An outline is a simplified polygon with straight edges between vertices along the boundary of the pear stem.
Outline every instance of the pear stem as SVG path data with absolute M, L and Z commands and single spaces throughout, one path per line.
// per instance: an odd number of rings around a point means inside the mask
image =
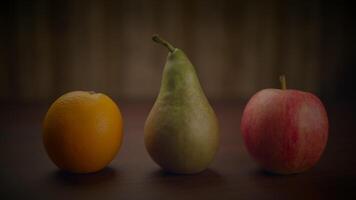
M 281 84 L 281 88 L 282 90 L 286 90 L 287 88 L 286 78 L 285 75 L 280 75 L 279 79 Z
M 161 44 L 166 47 L 167 47 L 169 51 L 173 53 L 176 48 L 173 46 L 168 42 L 162 38 L 158 35 L 153 35 L 152 38 L 153 41 L 159 44 Z

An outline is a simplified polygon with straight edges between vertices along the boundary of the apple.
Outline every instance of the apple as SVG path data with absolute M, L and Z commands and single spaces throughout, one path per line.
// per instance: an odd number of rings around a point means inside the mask
M 314 95 L 310 93 L 297 90 L 286 89 L 286 84 L 285 77 L 281 75 L 280 80 L 282 85 L 282 89 L 265 89 L 258 92 L 249 100 L 244 110 L 241 122 L 241 127 L 244 143 L 249 153 L 259 164 L 264 169 L 270 172 L 280 174 L 290 174 L 303 172 L 316 164 L 320 158 L 325 148 L 328 137 L 328 119 L 326 111 L 320 99 Z

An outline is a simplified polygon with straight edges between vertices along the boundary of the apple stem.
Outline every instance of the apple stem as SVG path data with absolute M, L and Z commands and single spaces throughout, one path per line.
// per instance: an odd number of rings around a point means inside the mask
M 153 35 L 152 38 L 153 41 L 159 44 L 161 44 L 166 47 L 167 47 L 169 51 L 173 53 L 176 48 L 173 46 L 168 42 L 162 38 L 158 35 Z
M 285 75 L 281 75 L 279 78 L 281 85 L 282 90 L 286 90 L 287 88 L 286 78 Z

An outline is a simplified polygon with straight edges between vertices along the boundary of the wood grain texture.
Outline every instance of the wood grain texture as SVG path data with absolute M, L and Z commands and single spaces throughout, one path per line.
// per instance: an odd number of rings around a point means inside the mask
M 153 199 L 314 199 L 355 199 L 356 160 L 354 156 L 356 143 L 354 122 L 355 113 L 349 104 L 326 105 L 329 114 L 330 126 L 330 135 L 326 150 L 319 163 L 310 171 L 298 175 L 284 176 L 271 175 L 262 171 L 248 155 L 243 145 L 239 126 L 243 106 L 245 102 L 217 102 L 213 104 L 221 124 L 221 146 L 216 158 L 208 170 L 196 175 L 174 175 L 163 172 L 149 157 L 144 147 L 143 138 L 143 127 L 145 119 L 153 102 L 139 102 L 135 103 L 119 102 L 124 118 L 124 140 L 122 148 L 114 161 L 106 168 L 100 172 L 94 174 L 80 175 L 69 174 L 58 170 L 48 158 L 44 150 L 41 139 L 41 122 L 49 105 L 1 105 L 0 122 L 0 199 L 7 199 Z
M 341 93 L 339 88 L 354 62 L 351 42 L 353 37 L 349 6 L 343 1 L 334 4 L 316 0 L 298 2 L 275 0 L 270 1 L 194 0 L 153 1 L 133 0 L 128 1 L 66 0 L 46 0 L 28 1 L 14 0 L 7 6 L 2 7 L 4 15 L 1 26 L 0 41 L 0 100 L 35 101 L 44 101 L 72 90 L 88 90 L 101 91 L 121 99 L 150 99 L 155 97 L 158 91 L 163 67 L 167 53 L 165 49 L 154 45 L 150 38 L 152 34 L 158 33 L 185 51 L 197 69 L 199 76 L 208 96 L 215 99 L 233 99 L 246 98 L 260 89 L 278 86 L 278 76 L 283 73 L 287 75 L 290 87 L 311 91 L 327 96 L 336 97 Z

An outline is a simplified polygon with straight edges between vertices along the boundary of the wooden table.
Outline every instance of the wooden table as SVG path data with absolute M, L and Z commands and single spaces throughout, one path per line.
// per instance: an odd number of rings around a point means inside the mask
M 16 105 L 2 104 L 0 112 L 0 199 L 99 199 L 177 199 L 181 200 L 190 199 L 340 199 L 348 197 L 347 199 L 356 199 L 356 169 L 355 148 L 356 144 L 355 117 L 353 111 L 346 104 L 328 105 L 327 109 L 329 113 L 330 127 L 329 141 L 324 155 L 316 167 L 305 173 L 288 176 L 271 175 L 262 171 L 248 155 L 243 145 L 239 127 L 242 110 L 245 102 L 218 102 L 212 103 L 219 117 L 221 128 L 221 146 L 216 158 L 208 170 L 196 175 L 174 175 L 163 172 L 150 158 L 145 149 L 143 141 L 143 127 L 145 119 L 153 102 L 122 103 L 119 105 L 122 110 L 125 122 L 124 142 L 121 150 L 114 161 L 106 168 L 100 172 L 94 174 L 78 175 L 69 174 L 59 170 L 48 158 L 44 150 L 41 139 L 41 122 L 49 105 Z

